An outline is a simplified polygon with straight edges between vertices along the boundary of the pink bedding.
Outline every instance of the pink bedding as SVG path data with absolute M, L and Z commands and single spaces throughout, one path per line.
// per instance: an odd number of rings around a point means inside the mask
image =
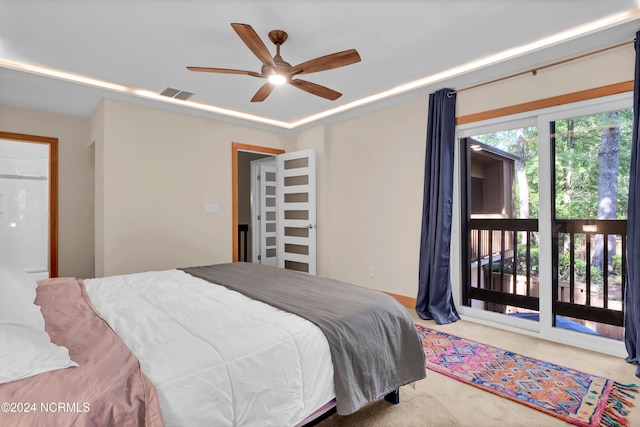
M 72 360 L 81 366 L 63 369 L 0 385 L 0 426 L 133 426 L 162 427 L 163 423 L 155 389 L 152 384 L 142 372 L 137 359 L 109 326 L 98 314 L 88 298 L 81 280 L 59 278 L 40 281 L 37 290 L 36 304 L 40 306 L 45 320 L 46 330 L 55 344 L 67 347 Z

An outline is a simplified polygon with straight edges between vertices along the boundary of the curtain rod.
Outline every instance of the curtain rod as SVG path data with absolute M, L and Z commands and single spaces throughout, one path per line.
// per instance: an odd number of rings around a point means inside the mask
M 630 40 L 611 46 L 587 53 L 555 62 L 539 67 L 519 72 L 489 81 L 473 85 L 456 90 L 453 92 L 458 93 L 498 82 L 531 73 L 533 76 L 537 75 L 537 71 L 549 68 L 579 59 L 610 50 L 635 42 L 635 40 Z

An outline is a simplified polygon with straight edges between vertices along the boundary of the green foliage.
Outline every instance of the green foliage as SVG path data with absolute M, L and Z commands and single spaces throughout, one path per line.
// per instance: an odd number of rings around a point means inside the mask
M 564 282 L 570 282 L 570 256 L 569 252 L 565 252 L 560 255 L 559 263 L 558 280 Z M 574 279 L 575 283 L 586 283 L 586 270 L 588 266 L 586 262 L 576 257 L 574 260 Z M 621 258 L 618 254 L 613 257 L 613 272 L 609 273 L 608 280 L 608 284 L 620 284 L 621 280 Z M 590 266 L 590 281 L 591 285 L 596 287 L 603 285 L 603 271 L 595 266 Z
M 559 256 L 558 280 L 564 282 L 570 282 L 570 252 L 564 252 Z M 582 283 L 586 282 L 586 273 L 587 263 L 581 259 L 576 257 L 574 260 L 574 278 L 575 282 Z
M 613 115 L 607 114 L 597 114 L 559 121 L 555 121 L 555 169 L 556 217 L 568 219 L 597 219 L 598 210 L 599 162 L 599 150 L 602 142 L 603 128 L 619 127 L 619 148 L 618 191 L 616 217 L 620 219 L 626 219 L 628 193 L 630 156 L 631 152 L 632 110 L 628 109 Z
M 536 246 L 532 246 L 530 249 L 530 272 L 531 276 L 538 277 L 539 275 L 539 248 Z M 522 275 L 526 275 L 526 246 L 522 245 L 518 246 L 517 265 L 517 273 Z
M 625 219 L 627 214 L 632 128 L 632 109 L 620 110 L 612 119 L 610 114 L 604 113 L 557 121 L 551 124 L 553 141 L 555 145 L 555 201 L 556 217 L 567 219 L 596 219 L 598 211 L 599 149 L 601 145 L 603 128 L 618 127 L 620 140 L 616 218 Z M 529 218 L 538 218 L 538 187 L 539 183 L 538 158 L 538 129 L 534 126 L 522 128 L 524 134 L 523 159 L 528 184 L 529 198 Z M 472 138 L 517 156 L 516 143 L 519 128 L 476 136 Z M 515 197 L 519 200 L 521 190 L 515 181 Z M 518 210 L 520 206 L 516 201 L 515 205 Z M 521 217 L 518 211 L 516 217 Z
M 613 274 L 617 276 L 621 276 L 622 272 L 622 256 L 618 254 L 617 254 L 612 257 L 612 260 Z
M 631 108 L 617 112 L 603 113 L 555 121 L 550 124 L 555 172 L 554 181 L 555 205 L 555 217 L 561 219 L 597 219 L 599 202 L 600 152 L 603 140 L 603 132 L 616 127 L 619 137 L 616 219 L 627 219 L 633 112 Z M 521 129 L 515 129 L 474 136 L 473 139 L 519 157 L 523 163 L 526 176 L 529 202 L 529 218 L 537 218 L 539 197 L 538 128 L 534 126 Z M 585 283 L 588 268 L 592 287 L 597 287 L 603 283 L 603 271 L 576 256 L 574 260 L 574 282 Z M 559 251 L 558 279 L 567 283 L 570 279 L 570 249 L 560 244 Z M 613 270 L 608 276 L 608 284 L 619 284 L 621 280 L 622 262 L 620 255 L 614 255 L 612 266 Z M 519 245 L 516 261 L 517 274 L 526 275 L 526 248 Z M 514 189 L 516 217 L 522 219 L 519 202 L 523 189 L 519 188 L 516 177 L 517 169 L 514 173 Z M 532 245 L 530 262 L 532 276 L 538 276 L 538 248 Z M 514 262 L 506 259 L 502 266 L 505 275 L 513 274 Z M 519 132 L 523 132 L 523 150 L 518 154 L 516 141 Z M 575 247 L 582 247 L 584 235 L 576 234 Z M 501 263 L 492 263 L 493 272 L 500 272 Z
M 520 245 L 518 247 L 516 263 L 516 273 L 519 275 L 526 275 L 527 271 L 526 260 L 526 246 Z M 530 246 L 530 262 L 529 271 L 531 276 L 535 277 L 539 277 L 539 250 L 537 246 Z M 502 270 L 506 276 L 513 274 L 513 259 L 505 259 Z M 501 265 L 500 262 L 492 263 L 492 273 L 500 273 L 501 269 Z
M 591 284 L 594 285 L 599 286 L 603 284 L 603 271 L 598 268 L 594 266 L 591 266 L 590 274 L 591 276 Z
M 603 271 L 593 266 L 589 266 L 584 260 L 576 257 L 574 260 L 574 283 L 586 283 L 587 268 L 590 267 L 590 282 L 593 287 L 601 286 L 603 283 Z M 561 282 L 569 282 L 571 277 L 570 262 L 570 256 L 569 252 L 563 252 L 559 257 L 558 280 Z M 492 263 L 491 268 L 492 273 L 497 274 L 501 272 L 508 276 L 513 274 L 513 259 L 505 259 L 504 263 L 496 262 Z M 539 277 L 539 251 L 537 247 L 532 247 L 530 254 L 530 277 Z M 523 276 L 527 274 L 526 265 L 526 247 L 519 247 L 517 261 L 517 267 L 516 274 Z M 619 271 L 621 267 L 620 258 L 618 255 L 617 265 L 618 271 L 609 275 L 609 283 L 620 283 Z

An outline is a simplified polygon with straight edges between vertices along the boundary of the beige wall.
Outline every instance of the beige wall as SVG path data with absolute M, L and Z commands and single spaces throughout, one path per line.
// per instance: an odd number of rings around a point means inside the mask
M 317 153 L 318 197 L 318 274 L 411 297 L 416 296 L 420 237 L 427 110 L 427 96 L 422 99 L 340 122 L 287 133 L 264 131 L 244 126 L 106 99 L 88 120 L 3 107 L 0 111 L 0 130 L 60 137 L 61 155 L 60 216 L 61 274 L 91 276 L 93 272 L 93 151 L 88 145 L 95 141 L 95 234 L 96 276 L 190 265 L 231 261 L 231 141 L 288 150 L 315 148 Z M 628 45 L 604 53 L 524 76 L 457 94 L 457 116 L 465 115 L 633 79 L 634 50 Z M 205 214 L 203 204 L 207 203 L 218 203 L 220 210 L 215 214 Z M 375 268 L 375 277 L 369 277 L 369 265 Z M 458 253 L 458 243 L 454 241 L 453 253 Z
M 92 119 L 93 127 L 104 126 L 104 138 L 102 147 L 96 147 L 96 164 L 103 169 L 103 176 L 96 180 L 96 194 L 103 197 L 103 223 L 98 231 L 101 236 L 95 240 L 103 247 L 95 251 L 102 256 L 96 262 L 96 275 L 101 276 L 141 271 L 226 262 L 231 262 L 232 231 L 231 142 L 282 148 L 287 136 L 244 126 L 107 99 L 101 109 L 96 110 Z M 205 203 L 218 203 L 218 213 L 205 213 Z
M 464 116 L 470 114 L 547 98 L 621 82 L 633 80 L 635 54 L 633 44 L 626 45 L 597 54 L 538 71 L 535 76 L 531 73 L 506 80 L 502 82 L 460 92 L 457 97 L 456 111 L 458 116 Z
M 320 186 L 318 206 L 319 220 L 319 274 L 377 289 L 412 296 L 416 294 L 424 169 L 427 100 L 420 100 L 325 127 L 324 132 L 325 142 L 318 158 Z M 373 278 L 369 274 L 370 265 L 376 270 Z
M 325 230 L 318 230 L 322 237 L 322 245 L 319 254 L 320 274 L 326 273 L 335 278 L 374 288 L 412 297 L 416 297 L 419 255 L 427 112 L 427 96 L 423 99 L 325 127 L 324 157 L 326 188 L 319 202 L 319 208 L 326 203 L 329 207 L 321 213 Z M 457 97 L 457 117 L 606 85 L 633 80 L 635 52 L 630 44 L 597 55 L 569 62 L 540 72 L 471 90 L 460 92 Z M 459 254 L 459 243 L 455 239 L 452 243 L 452 254 Z M 369 266 L 375 267 L 375 277 L 370 277 L 368 273 Z
M 89 131 L 89 121 L 86 119 L 4 106 L 0 106 L 0 131 L 58 138 L 59 156 L 59 192 L 58 196 L 59 248 L 58 276 L 72 276 L 81 278 L 92 277 L 94 273 L 94 257 L 93 150 L 90 146 Z

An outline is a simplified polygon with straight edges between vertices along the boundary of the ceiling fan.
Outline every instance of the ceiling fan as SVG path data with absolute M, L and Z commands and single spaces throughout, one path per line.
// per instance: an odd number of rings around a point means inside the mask
M 288 34 L 281 30 L 274 30 L 269 33 L 269 38 L 276 46 L 276 55 L 272 57 L 264 43 L 250 25 L 237 23 L 230 24 L 242 40 L 263 64 L 260 72 L 219 68 L 201 67 L 188 66 L 187 69 L 191 71 L 230 74 L 244 74 L 269 80 L 256 92 L 250 102 L 259 102 L 264 101 L 277 85 L 287 83 L 309 93 L 331 100 L 335 100 L 340 97 L 341 93 L 315 83 L 293 77 L 303 74 L 308 74 L 333 69 L 359 62 L 361 58 L 355 49 L 347 50 L 316 58 L 293 66 L 283 60 L 280 54 L 280 46 L 287 40 Z

